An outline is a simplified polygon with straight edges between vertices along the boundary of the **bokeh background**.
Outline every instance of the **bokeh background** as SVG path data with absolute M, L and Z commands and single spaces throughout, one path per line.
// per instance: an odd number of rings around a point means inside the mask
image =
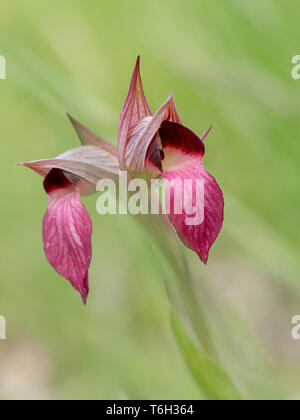
M 173 89 L 179 112 L 185 124 L 200 135 L 211 123 L 214 127 L 206 142 L 205 164 L 224 190 L 226 205 L 224 228 L 212 251 L 208 266 L 204 267 L 192 252 L 186 252 L 192 268 L 209 297 L 216 339 L 223 335 L 220 351 L 224 364 L 249 398 L 300 398 L 300 343 L 291 339 L 291 317 L 300 313 L 299 163 L 300 159 L 300 82 L 291 78 L 292 57 L 300 53 L 299 29 L 300 5 L 294 0 L 193 0 L 112 1 L 54 0 L 50 2 L 31 0 L 2 0 L 0 19 L 0 53 L 7 59 L 7 80 L 0 80 L 1 192 L 0 223 L 0 313 L 6 317 L 8 341 L 0 341 L 0 398 L 108 399 L 129 398 L 201 398 L 199 390 L 189 374 L 179 353 L 169 325 L 169 305 L 163 285 L 163 262 L 151 242 L 128 216 L 100 217 L 95 211 L 96 196 L 83 199 L 93 218 L 94 228 L 93 243 L 94 255 L 90 273 L 91 293 L 87 307 L 83 307 L 79 296 L 47 263 L 42 250 L 41 222 L 48 202 L 38 175 L 15 165 L 20 161 L 52 157 L 78 145 L 78 139 L 65 115 L 67 111 L 108 141 L 116 144 L 118 119 L 137 55 L 141 54 L 142 74 L 146 96 L 154 111 Z

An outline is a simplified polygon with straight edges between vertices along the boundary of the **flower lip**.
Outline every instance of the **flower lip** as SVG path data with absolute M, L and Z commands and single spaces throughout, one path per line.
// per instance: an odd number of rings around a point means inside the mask
M 66 176 L 63 170 L 54 168 L 56 169 L 52 169 L 46 177 L 43 184 L 44 186 L 45 191 L 49 194 L 59 189 L 71 187 L 73 185 L 70 181 Z
M 68 180 L 62 170 L 55 169 L 50 172 L 46 180 L 45 185 L 49 198 L 47 210 L 43 222 L 43 231 L 44 249 L 47 259 L 57 273 L 69 280 L 75 289 L 80 292 L 84 303 L 86 303 L 89 290 L 88 279 L 88 272 L 92 255 L 91 237 L 92 231 L 92 224 L 88 213 L 80 200 L 79 190 L 72 185 Z

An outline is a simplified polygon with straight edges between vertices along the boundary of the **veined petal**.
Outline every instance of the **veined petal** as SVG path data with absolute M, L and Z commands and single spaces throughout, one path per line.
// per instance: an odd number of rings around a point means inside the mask
M 152 117 L 147 117 L 131 129 L 126 148 L 126 164 L 129 169 L 133 171 L 138 171 L 150 170 L 150 165 L 152 164 L 161 170 L 161 161 L 159 147 L 159 138 L 156 136 L 163 122 L 169 118 L 173 120 L 180 121 L 179 117 L 177 113 L 173 94 L 171 93 L 167 99 Z
M 88 145 L 97 146 L 104 150 L 105 150 L 113 155 L 117 155 L 117 149 L 115 148 L 111 145 L 103 140 L 103 139 L 79 122 L 69 114 L 67 114 L 80 140 L 82 145 L 84 146 Z
M 174 122 L 180 124 L 182 124 L 179 116 L 177 111 L 174 96 L 172 92 L 171 92 L 170 96 L 170 100 L 168 110 L 166 115 L 165 116 L 165 120 L 167 121 Z
M 121 169 L 125 169 L 126 165 L 125 158 L 129 132 L 131 128 L 144 118 L 153 114 L 146 100 L 144 93 L 140 72 L 140 57 L 138 57 L 131 81 L 129 89 L 123 108 L 120 119 L 118 138 L 118 149 Z
M 47 159 L 28 162 L 20 164 L 30 168 L 45 177 L 53 168 L 60 169 L 90 184 L 92 191 L 94 191 L 97 183 L 100 179 L 106 178 L 117 179 L 119 172 L 119 164 L 117 154 L 109 151 L 98 146 L 81 146 L 81 147 L 68 151 L 53 159 Z
M 68 180 L 60 169 L 52 169 L 44 180 L 44 186 L 49 198 L 48 208 L 43 223 L 44 250 L 48 261 L 59 274 L 69 280 L 75 289 L 80 293 L 85 304 L 86 302 L 89 290 L 88 279 L 88 271 L 91 259 L 92 251 L 91 243 L 92 225 L 89 215 L 87 211 L 81 202 L 78 189 Z
M 162 174 L 165 179 L 168 180 L 166 194 L 167 207 L 170 211 L 169 218 L 171 222 L 174 226 L 179 236 L 186 246 L 196 252 L 205 264 L 208 258 L 210 248 L 216 239 L 221 229 L 223 221 L 224 205 L 223 195 L 221 190 L 215 180 L 205 169 L 202 162 L 202 158 L 204 154 L 204 146 L 201 140 L 187 128 L 170 122 L 164 122 L 159 132 L 161 138 L 164 155 L 162 162 L 163 171 Z M 181 211 L 176 212 L 176 203 L 178 209 L 178 199 L 182 204 Z M 175 185 L 170 184 L 171 180 Z

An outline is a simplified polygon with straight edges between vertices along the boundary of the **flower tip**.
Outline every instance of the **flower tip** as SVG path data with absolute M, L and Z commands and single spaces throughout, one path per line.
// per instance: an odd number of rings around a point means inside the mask
M 88 274 L 89 273 L 87 273 L 83 281 L 83 283 L 79 290 L 78 290 L 80 294 L 84 305 L 87 305 L 87 303 L 89 292 Z
M 88 295 L 87 295 L 83 293 L 81 293 L 81 297 L 84 305 L 86 306 L 87 304 Z
M 138 76 L 140 73 L 140 55 L 138 55 L 135 66 L 134 71 L 133 75 L 134 74 L 136 76 Z
M 201 261 L 206 265 L 207 265 L 208 261 L 208 255 L 209 257 L 208 253 L 204 254 L 202 253 L 198 253 L 198 255 Z
M 213 126 L 211 124 L 210 127 L 205 131 L 201 137 L 200 136 L 201 141 L 205 141 L 204 140 L 210 132 L 212 130 Z
M 80 124 L 74 117 L 67 112 L 66 114 L 69 120 L 75 129 L 76 131 L 76 126 L 77 128 Z
M 32 169 L 32 162 L 19 162 L 15 164 L 18 166 L 27 167 Z
M 47 175 L 48 171 L 48 169 L 42 166 L 41 163 L 43 161 L 31 161 L 27 162 L 21 162 L 16 164 L 19 166 L 26 167 L 45 177 Z
M 67 112 L 66 114 L 69 119 L 72 123 L 77 121 L 75 119 L 75 118 L 70 115 L 71 114 Z
M 80 124 L 76 119 L 67 112 L 66 114 L 68 118 L 75 130 L 77 133 L 78 127 L 79 129 Z

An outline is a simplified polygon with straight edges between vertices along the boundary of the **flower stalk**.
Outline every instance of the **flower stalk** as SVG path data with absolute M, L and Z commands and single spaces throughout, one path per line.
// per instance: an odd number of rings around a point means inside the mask
M 143 216 L 137 219 L 140 225 L 152 239 L 160 251 L 165 262 L 171 271 L 172 275 L 168 276 L 168 281 L 164 282 L 167 295 L 172 306 L 181 318 L 184 314 L 188 319 L 189 323 L 193 330 L 193 334 L 204 351 L 216 360 L 218 360 L 218 354 L 207 324 L 207 320 L 204 312 L 199 294 L 195 285 L 195 281 L 189 267 L 188 262 L 177 236 L 163 215 L 159 218 L 151 215 L 148 215 L 146 224 Z

